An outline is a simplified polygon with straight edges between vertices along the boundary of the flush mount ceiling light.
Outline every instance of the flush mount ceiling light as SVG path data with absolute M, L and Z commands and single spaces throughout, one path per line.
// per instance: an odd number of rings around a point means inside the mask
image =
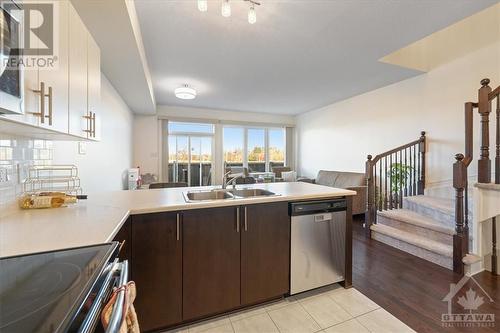
M 196 90 L 190 87 L 186 84 L 181 87 L 177 88 L 176 88 L 174 92 L 176 97 L 180 99 L 189 100 L 196 98 Z
M 204 12 L 206 12 L 208 9 L 208 0 L 198 0 L 197 3 L 198 3 L 198 7 L 199 11 Z
M 262 4 L 254 0 L 244 0 L 242 1 L 250 3 L 250 7 L 248 13 L 248 22 L 251 24 L 255 24 L 257 20 L 257 16 L 255 6 L 259 6 Z M 222 0 L 221 13 L 222 16 L 227 18 L 231 16 L 231 6 L 229 0 Z M 208 0 L 198 0 L 197 2 L 198 6 L 198 10 L 202 12 L 208 12 Z

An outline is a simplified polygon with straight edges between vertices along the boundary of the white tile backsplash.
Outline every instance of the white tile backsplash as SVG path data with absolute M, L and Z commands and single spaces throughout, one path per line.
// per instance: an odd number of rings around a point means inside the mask
M 34 165 L 48 165 L 52 164 L 53 154 L 53 147 L 51 141 L 33 139 L 9 136 L 0 134 L 0 168 L 7 170 L 8 182 L 0 182 L 0 207 L 15 200 L 15 198 L 23 192 L 23 183 L 26 178 L 28 167 Z

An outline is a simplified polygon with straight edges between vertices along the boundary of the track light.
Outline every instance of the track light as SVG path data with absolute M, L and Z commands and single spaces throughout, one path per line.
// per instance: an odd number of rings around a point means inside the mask
M 229 2 L 229 0 L 223 0 L 221 11 L 222 16 L 225 17 L 230 17 L 231 15 L 231 8 Z
M 248 22 L 251 24 L 255 24 L 257 20 L 256 12 L 253 3 L 249 10 L 248 15 Z
M 204 12 L 206 12 L 208 9 L 208 0 L 198 0 L 198 7 L 199 11 Z

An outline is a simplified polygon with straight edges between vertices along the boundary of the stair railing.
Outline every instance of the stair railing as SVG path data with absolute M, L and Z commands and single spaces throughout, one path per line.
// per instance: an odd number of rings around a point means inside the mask
M 481 140 L 480 153 L 480 157 L 478 161 L 478 173 L 477 175 L 478 183 L 491 183 L 491 172 L 490 147 L 489 138 L 490 134 L 489 127 L 489 118 L 492 108 L 492 101 L 496 99 L 496 132 L 495 183 L 500 185 L 500 86 L 493 90 L 489 86 L 490 80 L 486 78 L 480 81 L 481 87 L 478 92 L 478 102 L 465 102 L 465 155 L 460 153 L 455 156 L 456 161 L 453 166 L 453 184 L 456 193 L 455 214 L 455 234 L 453 238 L 453 269 L 455 272 L 463 275 L 464 271 L 463 258 L 469 251 L 469 236 L 468 187 L 468 174 L 467 170 L 473 159 L 473 120 L 474 110 L 477 109 L 481 119 L 480 124 L 480 134 Z M 496 218 L 492 219 L 492 238 L 493 243 L 492 250 L 492 271 L 496 275 Z
M 420 138 L 416 140 L 378 155 L 373 158 L 372 155 L 368 155 L 365 167 L 367 188 L 368 195 L 367 202 L 367 210 L 365 214 L 365 226 L 368 237 L 370 235 L 370 226 L 376 223 L 377 217 L 377 211 L 381 211 L 402 208 L 404 197 L 424 194 L 425 184 L 425 171 L 426 133 L 422 130 Z

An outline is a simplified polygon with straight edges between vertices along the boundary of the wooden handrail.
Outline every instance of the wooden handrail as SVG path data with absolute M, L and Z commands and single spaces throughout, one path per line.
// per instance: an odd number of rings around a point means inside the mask
M 424 139 L 425 141 L 425 133 L 423 130 L 421 133 L 422 137 L 417 140 L 413 141 L 409 143 L 390 150 L 386 152 L 379 154 L 372 158 L 372 162 L 374 163 L 378 162 L 381 158 L 385 157 L 400 151 L 411 147 L 420 144 Z
M 365 174 L 368 194 L 367 205 L 367 209 L 365 215 L 365 226 L 368 237 L 370 234 L 370 226 L 376 223 L 377 215 L 377 211 L 403 208 L 403 197 L 423 194 L 425 186 L 425 171 L 426 133 L 422 130 L 420 138 L 409 143 L 400 146 L 377 155 L 373 159 L 372 155 L 368 155 L 365 167 L 366 169 Z

